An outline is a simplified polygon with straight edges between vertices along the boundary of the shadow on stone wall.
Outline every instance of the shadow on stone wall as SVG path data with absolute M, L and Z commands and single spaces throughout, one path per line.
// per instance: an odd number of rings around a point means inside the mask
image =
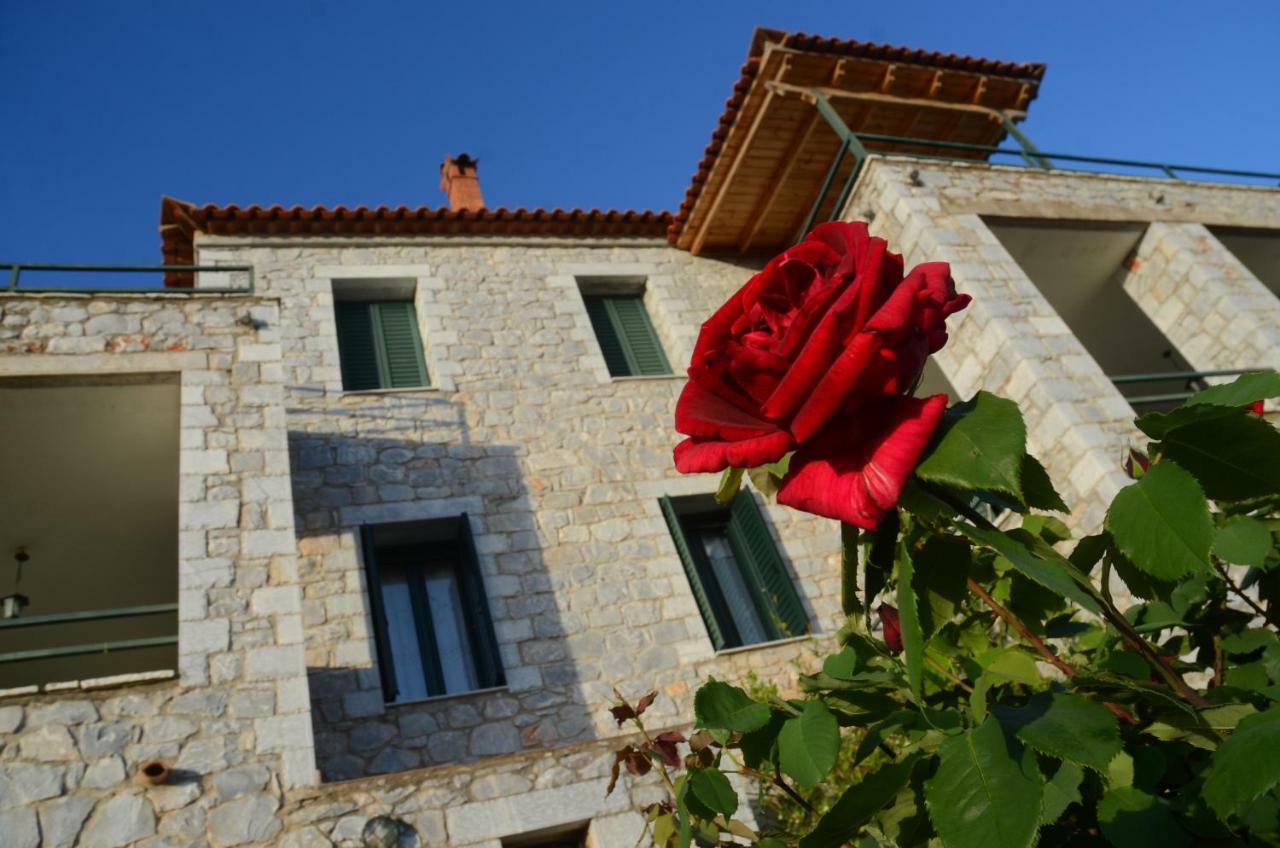
M 289 432 L 295 507 L 299 528 L 300 573 L 313 723 L 319 768 L 326 782 L 467 761 L 595 738 L 571 650 L 587 647 L 590 636 L 568 632 L 556 602 L 557 579 L 550 572 L 539 542 L 530 490 L 522 471 L 523 446 L 469 444 L 460 414 L 446 400 L 420 401 L 422 409 L 377 410 L 369 424 L 378 437 L 299 430 Z M 399 705 L 383 704 L 359 532 L 360 525 L 452 517 L 468 513 L 507 686 Z M 336 423 L 359 431 L 363 416 L 346 411 L 337 419 L 322 413 L 310 422 L 326 429 Z

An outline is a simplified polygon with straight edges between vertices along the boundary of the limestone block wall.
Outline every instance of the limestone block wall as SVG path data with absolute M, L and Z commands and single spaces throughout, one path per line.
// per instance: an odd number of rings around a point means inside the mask
M 1280 366 L 1280 300 L 1201 224 L 1158 222 L 1149 227 L 1137 251 L 1124 282 L 1126 290 L 1146 311 L 1188 362 L 1200 371 Z
M 578 291 L 579 281 L 615 278 L 644 281 L 646 306 L 674 369 L 684 370 L 701 322 L 753 273 L 753 267 L 691 257 L 660 243 L 473 243 L 364 240 L 349 244 L 267 241 L 239 244 L 211 237 L 200 242 L 200 260 L 255 264 L 259 289 L 279 297 L 308 664 L 319 764 L 327 780 L 456 763 L 613 737 L 619 732 L 605 712 L 615 686 L 630 694 L 662 689 L 654 721 L 684 721 L 690 714 L 691 687 L 709 673 L 740 679 L 749 670 L 786 686 L 812 651 L 806 640 L 715 656 L 658 506 L 659 496 L 714 492 L 716 476 L 682 477 L 672 468 L 672 417 L 684 377 L 610 379 Z M 387 707 L 380 690 L 358 534 L 360 525 L 463 514 L 470 517 L 507 681 L 506 688 Z M 333 280 L 410 280 L 435 389 L 342 394 L 332 306 Z M 767 506 L 769 522 L 819 634 L 833 634 L 838 616 L 838 536 L 834 523 Z
M 283 829 L 280 810 L 286 793 L 316 780 L 304 651 L 278 331 L 278 304 L 272 298 L 171 295 L 50 295 L 0 296 L 0 378 L 177 374 L 181 384 L 178 535 L 179 669 L 175 680 L 129 686 L 78 684 L 6 692 L 0 699 L 0 842 L 8 848 L 41 846 L 203 845 L 272 844 Z M 171 784 L 146 790 L 134 780 L 140 764 L 158 757 L 176 770 Z

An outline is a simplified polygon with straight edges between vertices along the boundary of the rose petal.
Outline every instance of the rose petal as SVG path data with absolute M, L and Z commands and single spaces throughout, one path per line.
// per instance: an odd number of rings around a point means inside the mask
M 734 441 L 780 432 L 779 428 L 773 423 L 757 417 L 717 395 L 699 383 L 691 380 L 685 386 L 676 404 L 675 425 L 677 432 L 693 437 L 711 437 Z
M 892 398 L 866 408 L 856 415 L 838 418 L 814 438 L 798 447 L 777 495 L 778 503 L 841 521 L 873 531 L 885 512 L 895 507 L 902 488 L 919 461 L 946 408 L 946 396 L 941 394 L 925 399 L 909 397 Z
M 674 448 L 674 459 L 677 470 L 683 473 L 719 472 L 729 467 L 750 468 L 780 460 L 794 445 L 789 434 L 779 431 L 768 435 L 735 441 L 727 441 L 699 438 L 688 438 Z

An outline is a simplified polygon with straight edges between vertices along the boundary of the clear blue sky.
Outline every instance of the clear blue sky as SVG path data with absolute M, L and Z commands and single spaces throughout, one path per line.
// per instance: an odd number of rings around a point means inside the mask
M 163 193 L 200 203 L 439 205 L 438 166 L 445 154 L 466 151 L 478 157 L 488 205 L 676 209 L 736 77 L 756 24 L 1000 59 L 1046 62 L 1049 72 L 1024 130 L 1044 149 L 1280 172 L 1280 71 L 1276 56 L 1279 2 L 932 2 L 662 1 L 630 2 L 240 2 L 48 2 L 0 0 L 0 262 L 159 262 L 158 209 Z

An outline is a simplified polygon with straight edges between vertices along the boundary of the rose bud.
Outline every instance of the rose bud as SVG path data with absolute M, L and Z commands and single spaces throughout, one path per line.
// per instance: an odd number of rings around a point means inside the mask
M 897 654 L 903 652 L 903 645 L 899 613 L 895 607 L 885 604 L 880 604 L 877 611 L 883 627 L 883 637 L 886 645 L 891 653 Z
M 1130 448 L 1123 465 L 1126 474 L 1133 479 L 1141 479 L 1150 467 L 1150 459 L 1143 453 L 1134 449 Z
M 1259 417 L 1263 417 L 1264 411 L 1264 400 L 1257 400 L 1257 401 L 1250 403 L 1247 407 L 1252 413 Z

